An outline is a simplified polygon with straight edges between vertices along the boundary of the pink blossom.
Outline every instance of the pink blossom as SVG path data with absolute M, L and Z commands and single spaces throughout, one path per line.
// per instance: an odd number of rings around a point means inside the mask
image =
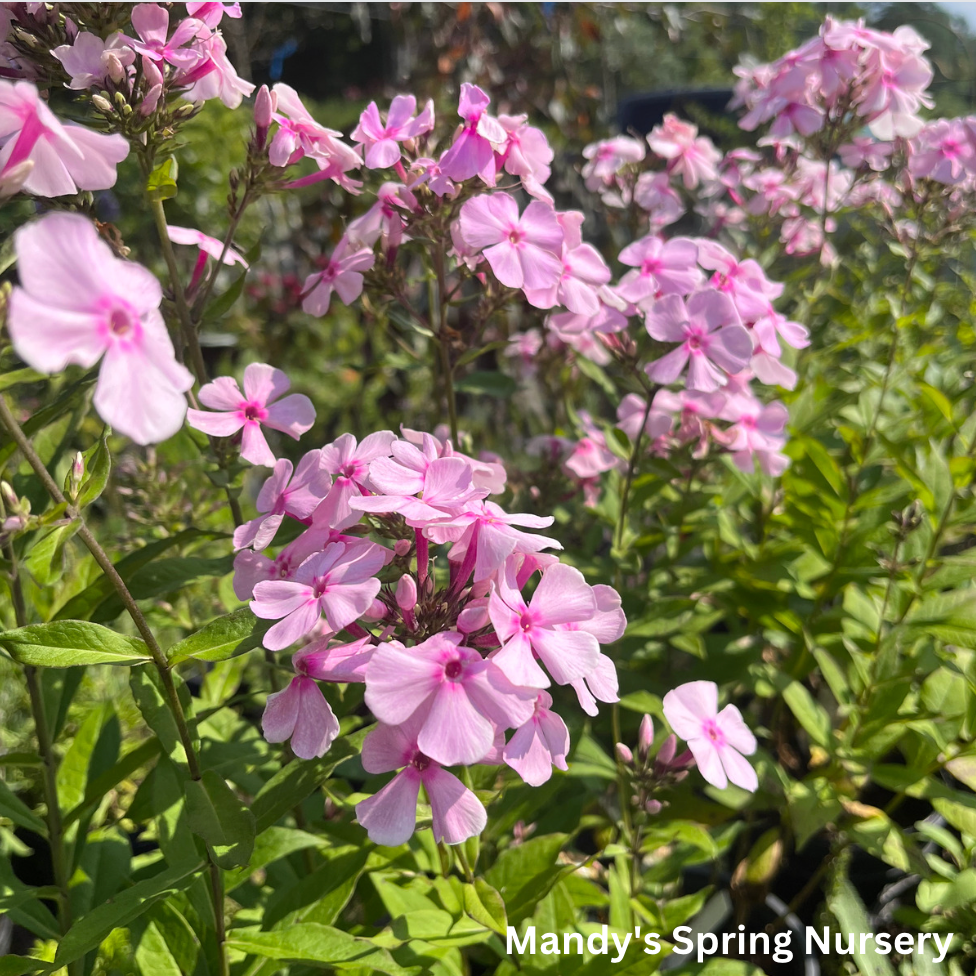
M 125 75 L 125 68 L 132 65 L 135 59 L 135 52 L 128 46 L 123 35 L 118 30 L 105 39 L 87 32 L 78 33 L 71 44 L 62 45 L 52 49 L 51 54 L 61 62 L 70 78 L 69 89 L 84 90 L 110 79 L 115 82 L 120 82 Z
M 275 466 L 276 460 L 262 432 L 262 426 L 281 431 L 296 440 L 314 424 L 315 410 L 308 397 L 302 394 L 292 394 L 281 399 L 290 387 L 290 382 L 283 372 L 268 365 L 254 363 L 246 367 L 244 374 L 244 394 L 233 377 L 220 377 L 202 387 L 198 394 L 200 402 L 218 413 L 190 409 L 187 415 L 190 426 L 213 436 L 230 436 L 243 428 L 241 456 L 253 464 Z
M 365 213 L 348 224 L 345 236 L 351 247 L 372 247 L 378 239 L 382 238 L 382 251 L 388 254 L 396 251 L 403 239 L 403 221 L 398 208 L 414 211 L 420 210 L 415 196 L 401 183 L 384 183 L 377 192 L 377 201 Z
M 309 519 L 328 492 L 332 482 L 330 475 L 321 467 L 321 450 L 313 450 L 304 455 L 293 474 L 293 463 L 287 459 L 279 459 L 274 466 L 274 472 L 264 483 L 257 497 L 256 506 L 261 515 L 234 530 L 234 549 L 248 548 L 261 549 L 269 546 L 286 514 L 302 522 Z
M 464 82 L 461 87 L 458 113 L 464 121 L 461 131 L 450 148 L 440 159 L 440 171 L 453 181 L 461 182 L 477 175 L 489 186 L 495 186 L 495 158 L 492 144 L 504 144 L 508 135 L 498 120 L 486 114 L 491 99 L 477 86 Z
M 369 473 L 371 463 L 378 458 L 390 456 L 391 446 L 396 439 L 395 434 L 389 430 L 371 433 L 360 444 L 352 433 L 345 433 L 322 449 L 322 466 L 334 479 L 333 487 L 323 507 L 333 513 L 336 524 L 348 518 L 358 521 L 360 514 L 352 512 L 349 503 L 351 499 L 359 496 L 372 489 Z
M 666 114 L 662 124 L 655 127 L 646 138 L 653 152 L 667 160 L 669 173 L 681 176 L 686 189 L 694 189 L 701 182 L 717 179 L 717 166 L 722 156 L 708 137 L 697 136 L 698 128 L 692 124 L 681 120 L 672 114 Z
M 678 193 L 671 187 L 668 174 L 646 172 L 639 176 L 634 189 L 634 202 L 648 213 L 652 233 L 657 233 L 666 226 L 675 222 L 684 214 L 685 208 Z
M 380 773 L 401 769 L 399 773 L 375 795 L 357 804 L 356 811 L 358 822 L 367 829 L 370 840 L 377 844 L 395 846 L 406 843 L 415 830 L 417 802 L 420 786 L 424 787 L 431 809 L 434 841 L 456 844 L 481 833 L 488 821 L 485 809 L 475 795 L 454 776 L 420 750 L 417 743 L 418 723 L 414 721 L 397 726 L 380 725 L 366 736 L 362 750 L 362 763 L 367 772 Z
M 899 136 L 909 138 L 915 136 L 925 124 L 917 113 L 922 106 L 931 108 L 934 103 L 925 93 L 934 76 L 930 63 L 918 53 L 900 51 L 875 51 L 872 56 L 876 67 L 862 94 L 858 107 L 859 114 L 867 116 L 869 130 L 877 139 L 890 140 Z
M 203 253 L 216 261 L 222 258 L 225 265 L 232 266 L 236 263 L 248 269 L 248 263 L 242 255 L 232 247 L 228 247 L 225 254 L 223 241 L 209 236 L 196 229 L 167 225 L 167 235 L 170 241 L 181 245 L 196 246 Z
M 519 773 L 523 780 L 531 786 L 540 786 L 551 778 L 553 766 L 567 771 L 566 755 L 570 745 L 569 734 L 564 721 L 552 711 L 552 698 L 547 692 L 540 692 L 536 700 L 532 717 L 517 729 L 506 745 L 503 753 L 504 761 Z
M 224 105 L 233 109 L 240 105 L 244 96 L 250 96 L 254 90 L 255 85 L 241 78 L 227 56 L 227 44 L 219 32 L 214 32 L 200 41 L 198 45 L 200 60 L 192 69 L 180 73 L 175 80 L 178 85 L 188 86 L 182 95 L 187 100 L 196 102 L 219 98 Z
M 209 35 L 210 31 L 202 22 L 191 17 L 182 20 L 169 38 L 169 11 L 160 5 L 152 3 L 141 3 L 134 6 L 131 13 L 131 22 L 138 35 L 138 39 L 128 38 L 135 51 L 151 61 L 168 63 L 185 73 L 197 66 L 206 57 L 192 44 L 200 37 Z
M 507 193 L 481 194 L 469 200 L 461 207 L 460 232 L 466 244 L 477 251 L 482 251 L 496 277 L 502 284 L 512 288 L 547 289 L 557 282 L 563 269 L 559 257 L 564 235 L 553 210 L 541 201 L 531 201 L 520 218 L 516 200 Z
M 976 164 L 976 154 L 969 140 L 967 130 L 959 120 L 940 119 L 925 126 L 913 140 L 912 151 L 908 161 L 909 172 L 918 179 L 926 177 L 946 185 L 957 185 L 965 180 Z
M 324 127 L 314 120 L 293 88 L 283 83 L 277 83 L 272 90 L 276 104 L 274 119 L 279 125 L 269 147 L 269 160 L 273 166 L 284 167 L 292 164 L 307 155 L 324 162 L 346 150 L 352 153 L 355 159 L 361 162 L 358 154 L 340 141 L 341 133 Z
M 371 169 L 382 169 L 391 167 L 400 162 L 401 154 L 399 143 L 415 138 L 432 130 L 434 125 L 434 110 L 433 101 L 429 99 L 421 114 L 415 117 L 417 99 L 412 95 L 397 95 L 392 102 L 384 125 L 375 102 L 371 102 L 360 116 L 359 124 L 353 132 L 351 138 L 365 149 L 365 165 Z
M 344 644 L 335 642 L 329 637 L 320 638 L 306 645 L 295 652 L 292 658 L 292 664 L 296 671 L 315 679 L 343 683 L 364 683 L 366 668 L 375 649 L 371 636 L 367 635 L 353 642 Z
M 89 369 L 103 356 L 93 405 L 106 422 L 141 445 L 165 440 L 181 428 L 186 409 L 185 393 L 193 384 L 192 376 L 177 360 L 159 308 L 163 293 L 156 277 L 140 265 L 116 258 L 90 220 L 78 214 L 51 213 L 15 231 L 14 239 L 20 285 L 14 288 L 9 300 L 8 327 L 15 351 L 30 367 L 45 373 L 60 372 L 71 362 Z
M 584 165 L 582 172 L 587 189 L 595 192 L 613 183 L 615 175 L 627 165 L 642 161 L 645 156 L 645 148 L 638 140 L 624 136 L 618 136 L 611 139 L 587 145 L 581 154 L 589 161 Z
M 297 675 L 284 690 L 268 695 L 262 725 L 266 741 L 275 743 L 291 739 L 291 747 L 296 756 L 302 759 L 311 759 L 325 755 L 340 730 L 338 721 L 316 682 L 305 675 Z
M 733 456 L 733 461 L 741 470 L 751 473 L 754 469 L 754 459 L 758 460 L 763 470 L 771 476 L 778 476 L 789 466 L 789 459 L 780 452 L 785 443 L 784 429 L 788 418 L 788 413 L 784 405 L 777 401 L 764 405 L 750 392 L 731 393 L 719 414 L 720 419 L 731 421 L 733 425 L 723 438 Z
M 310 632 L 324 614 L 326 626 L 333 633 L 337 633 L 356 620 L 369 608 L 381 585 L 374 575 L 384 565 L 388 550 L 367 542 L 350 543 L 332 542 L 323 552 L 310 556 L 298 569 L 290 580 L 265 580 L 255 586 L 251 609 L 260 618 L 278 620 L 263 637 L 264 646 L 270 650 L 280 650 L 289 646 Z
M 599 712 L 596 702 L 613 703 L 619 701 L 619 689 L 617 672 L 613 661 L 607 656 L 601 653 L 592 671 L 584 677 L 573 680 L 570 684 L 576 693 L 581 708 L 590 716 L 596 716 Z M 596 592 L 600 587 L 593 587 Z
M 242 549 L 235 554 L 233 585 L 235 594 L 239 600 L 246 601 L 252 599 L 254 587 L 262 580 L 291 579 L 304 561 L 314 554 L 322 551 L 331 541 L 352 541 L 346 537 L 333 538 L 334 533 L 328 527 L 316 526 L 307 530 L 286 546 L 273 558 L 251 549 Z
M 242 11 L 239 2 L 226 3 L 214 2 L 210 0 L 192 0 L 186 3 L 187 12 L 190 16 L 199 20 L 212 30 L 218 26 L 223 16 L 235 19 L 242 18 Z
M 726 294 L 713 290 L 695 292 L 686 302 L 677 295 L 670 295 L 659 300 L 645 316 L 645 325 L 652 338 L 666 342 L 680 342 L 680 347 L 644 367 L 648 375 L 654 382 L 666 384 L 674 383 L 688 365 L 687 385 L 689 389 L 711 392 L 726 384 L 726 373 L 736 373 L 747 364 L 752 353 L 752 341 L 741 323 L 734 305 Z
M 769 280 L 758 263 L 751 259 L 740 261 L 721 245 L 713 241 L 701 240 L 699 244 L 698 260 L 702 267 L 714 271 L 709 283 L 714 288 L 730 296 L 740 316 L 745 320 L 751 320 L 767 314 L 771 310 L 770 302 L 778 298 L 783 292 L 783 285 Z
M 27 81 L 11 82 L 0 78 L 0 179 L 5 178 L 27 160 L 34 164 L 21 183 L 26 192 L 39 196 L 50 197 L 75 194 L 80 190 L 106 189 L 116 184 L 116 165 L 128 155 L 128 141 L 121 135 L 95 132 L 83 126 L 60 122 L 41 99 L 35 86 Z
M 333 289 L 344 304 L 349 305 L 361 295 L 364 281 L 362 272 L 372 268 L 376 260 L 371 247 L 356 248 L 347 237 L 343 237 L 328 260 L 323 270 L 308 276 L 304 282 L 302 308 L 306 313 L 323 317 L 329 310 Z
M 475 763 L 484 758 L 493 747 L 497 728 L 518 727 L 531 716 L 535 692 L 515 686 L 499 666 L 463 645 L 464 635 L 453 632 L 443 632 L 409 648 L 395 640 L 377 645 L 366 671 L 366 704 L 380 721 L 387 724 L 400 724 L 418 713 L 422 716 L 417 733 L 417 746 L 424 754 L 444 765 Z
M 527 606 L 516 584 L 513 564 L 509 561 L 497 578 L 490 597 L 489 610 L 492 625 L 502 646 L 491 658 L 512 682 L 529 687 L 544 688 L 550 685 L 549 678 L 536 661 L 536 656 L 541 659 L 557 684 L 566 684 L 591 672 L 597 663 L 600 652 L 597 638 L 583 630 L 563 630 L 560 625 L 590 619 L 596 611 L 596 600 L 592 589 L 577 569 L 558 563 L 546 570 Z
M 616 426 L 626 434 L 632 443 L 636 441 L 638 434 L 641 430 L 653 441 L 670 433 L 673 425 L 672 414 L 655 408 L 653 401 L 650 410 L 647 409 L 646 399 L 638 395 L 632 393 L 626 395 L 618 406 L 617 413 L 618 422 Z
M 697 265 L 698 246 L 687 238 L 676 238 L 666 241 L 655 235 L 648 235 L 630 244 L 620 252 L 619 261 L 636 269 L 623 275 L 617 287 L 618 294 L 628 301 L 637 304 L 660 295 L 687 294 L 694 290 L 702 281 L 702 275 Z
M 478 458 L 474 458 L 457 450 L 450 440 L 450 429 L 444 424 L 436 426 L 432 436 L 439 446 L 440 456 L 455 456 L 463 458 L 470 466 L 473 486 L 486 489 L 491 494 L 501 494 L 505 489 L 507 474 L 501 458 L 488 452 L 481 452 Z M 426 442 L 427 433 L 409 429 L 401 425 L 401 432 L 404 439 L 415 446 L 422 447 Z M 463 439 L 466 435 L 460 430 L 458 438 Z
M 888 169 L 894 146 L 892 142 L 883 142 L 863 136 L 855 136 L 850 143 L 839 146 L 839 152 L 843 165 L 855 169 L 865 166 L 876 172 L 883 172 Z
M 663 706 L 665 716 L 675 733 L 686 741 L 705 780 L 720 789 L 724 789 L 729 781 L 752 793 L 758 788 L 758 779 L 754 769 L 743 757 L 756 751 L 756 739 L 746 725 L 738 709 L 730 704 L 718 712 L 718 690 L 715 683 L 708 681 L 694 681 L 680 686 L 665 695 Z
M 525 115 L 515 116 L 501 115 L 498 120 L 508 136 L 496 162 L 496 167 L 503 167 L 506 172 L 521 178 L 523 187 L 530 195 L 551 203 L 551 195 L 542 187 L 550 177 L 554 154 L 544 134 L 540 129 L 527 125 Z

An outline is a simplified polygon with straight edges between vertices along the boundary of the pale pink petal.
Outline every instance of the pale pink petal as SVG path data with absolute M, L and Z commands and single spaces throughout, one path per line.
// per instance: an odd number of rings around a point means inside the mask
M 524 282 L 524 273 L 517 249 L 507 240 L 485 249 L 484 254 L 495 276 L 502 284 L 512 288 L 521 288 Z M 548 283 L 544 281 L 541 287 L 545 287 Z
M 302 394 L 292 394 L 267 407 L 267 417 L 261 422 L 266 426 L 281 431 L 298 440 L 300 436 L 311 428 L 315 421 L 315 411 L 311 401 L 308 397 Z
M 104 316 L 83 312 L 77 312 L 52 306 L 46 301 L 38 301 L 22 288 L 14 288 L 9 299 L 8 329 L 17 355 L 35 369 L 48 373 L 59 372 L 71 363 L 91 368 L 105 350 L 106 343 L 99 333 Z
M 727 785 L 727 776 L 720 757 L 719 751 L 711 740 L 706 738 L 695 738 L 688 741 L 688 747 L 694 756 L 702 777 L 710 784 L 720 789 L 724 789 Z
M 532 653 L 532 646 L 524 632 L 519 629 L 510 640 L 491 656 L 491 660 L 513 684 L 530 688 L 545 688 L 551 685 L 550 679 L 536 662 Z
M 689 355 L 686 345 L 682 345 L 660 358 L 648 364 L 645 368 L 645 372 L 653 382 L 665 385 L 675 382 L 681 374 L 688 361 Z
M 247 366 L 244 373 L 244 390 L 247 400 L 265 405 L 286 393 L 290 386 L 290 382 L 284 372 L 269 365 L 258 363 L 252 363 Z
M 259 423 L 252 421 L 245 421 L 244 426 L 241 450 L 241 456 L 253 464 L 271 467 L 276 463 L 276 459 L 269 446 Z
M 356 809 L 357 820 L 367 831 L 370 841 L 380 845 L 394 847 L 406 843 L 413 833 L 416 825 L 416 811 L 421 779 L 414 767 L 407 767 L 374 796 L 357 804 Z
M 443 681 L 432 699 L 427 719 L 418 737 L 418 746 L 422 752 L 444 765 L 469 765 L 477 762 L 485 756 L 491 748 L 494 740 L 494 730 L 490 722 L 476 710 L 468 697 L 463 682 Z
M 701 736 L 704 722 L 715 718 L 717 714 L 718 688 L 714 682 L 700 680 L 683 684 L 665 695 L 663 703 L 664 714 L 672 729 L 680 737 L 688 741 Z
M 301 691 L 298 683 L 300 679 L 296 678 L 284 689 L 268 696 L 262 720 L 262 727 L 265 739 L 272 743 L 284 742 L 292 735 L 298 716 Z
M 236 380 L 226 376 L 217 378 L 201 387 L 198 397 L 203 405 L 215 410 L 226 411 L 235 411 L 245 402 Z
M 320 619 L 320 609 L 317 601 L 308 601 L 275 624 L 268 630 L 263 639 L 263 644 L 266 649 L 274 651 L 284 649 L 299 640 L 311 631 Z M 265 584 L 258 584 L 259 587 Z M 252 601 L 252 611 L 254 606 Z
M 544 738 L 537 719 L 533 718 L 516 730 L 506 745 L 503 753 L 504 761 L 519 773 L 523 780 L 531 786 L 540 786 L 552 777 L 552 759 L 547 743 Z
M 730 782 L 750 792 L 755 792 L 758 787 L 758 777 L 756 771 L 749 762 L 734 749 L 726 746 L 717 750 L 722 764 Z
M 415 736 L 409 735 L 401 724 L 395 726 L 379 724 L 364 738 L 361 754 L 362 767 L 369 773 L 382 773 L 402 768 L 409 763 L 415 751 Z
M 583 620 L 594 615 L 596 608 L 596 599 L 593 591 L 579 570 L 559 562 L 545 571 L 530 603 L 534 621 L 544 626 Z
M 437 687 L 442 675 L 442 669 L 435 661 L 417 656 L 401 644 L 392 641 L 378 645 L 366 670 L 366 683 L 365 700 L 368 707 L 380 721 L 389 724 L 396 724 L 404 721 L 417 710 Z
M 533 648 L 539 655 L 553 679 L 559 685 L 569 684 L 573 680 L 590 674 L 596 667 L 600 656 L 599 643 L 593 635 L 583 631 L 533 629 L 530 635 Z
M 291 743 L 292 749 L 296 756 L 302 759 L 310 759 L 322 756 L 326 753 L 339 732 L 339 723 L 316 682 L 306 677 L 299 677 L 293 680 L 300 684 L 299 708 Z
M 434 839 L 451 845 L 460 843 L 469 838 L 480 834 L 486 826 L 487 816 L 485 809 L 474 793 L 469 790 L 451 773 L 432 765 L 420 774 L 431 806 Z
M 187 421 L 191 427 L 213 436 L 231 436 L 243 427 L 245 422 L 238 414 L 226 412 L 212 412 L 193 409 L 188 409 L 186 415 Z
M 736 750 L 744 755 L 751 755 L 756 751 L 757 745 L 756 738 L 745 723 L 739 710 L 735 705 L 729 704 L 717 715 L 716 723 L 728 743 Z

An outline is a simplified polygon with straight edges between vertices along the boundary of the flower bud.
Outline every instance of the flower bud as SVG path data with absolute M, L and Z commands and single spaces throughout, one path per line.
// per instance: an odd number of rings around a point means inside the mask
M 393 548 L 396 555 L 400 557 L 405 556 L 410 551 L 412 543 L 408 540 L 402 539 L 396 541 Z
M 633 753 L 625 744 L 617 742 L 615 746 L 615 751 L 618 761 L 628 765 L 633 764 Z
M 385 604 L 380 599 L 374 599 L 370 607 L 363 613 L 363 618 L 369 620 L 379 620 L 383 618 L 387 615 L 388 610 Z
M 661 811 L 662 807 L 661 802 L 655 799 L 648 799 L 645 804 L 645 808 L 648 813 L 652 815 L 655 815 Z
M 30 159 L 25 159 L 4 171 L 0 179 L 0 200 L 11 196 L 19 191 L 34 168 L 34 161 Z
M 405 612 L 412 611 L 417 603 L 417 588 L 416 583 L 412 575 L 406 574 L 398 581 L 395 593 L 395 599 L 398 607 Z
M 5 481 L 0 481 L 0 494 L 2 494 L 4 503 L 12 510 L 16 510 L 20 507 L 20 502 L 11 485 Z
M 260 149 L 264 147 L 274 111 L 276 110 L 276 95 L 268 89 L 267 85 L 262 85 L 255 98 L 254 109 L 254 114 L 256 129 L 256 141 Z
M 655 771 L 659 774 L 666 772 L 676 753 L 677 740 L 674 734 L 670 734 L 664 741 L 655 759 Z
M 649 715 L 645 713 L 640 724 L 638 743 L 638 754 L 641 761 L 645 761 L 648 755 L 650 748 L 653 743 L 654 735 L 653 723 Z
M 95 107 L 104 114 L 114 114 L 114 109 L 110 101 L 101 95 L 96 94 L 92 96 L 92 101 Z

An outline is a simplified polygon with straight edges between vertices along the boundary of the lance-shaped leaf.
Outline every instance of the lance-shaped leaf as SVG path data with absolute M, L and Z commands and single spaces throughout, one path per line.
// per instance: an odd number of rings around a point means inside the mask
M 193 634 L 169 648 L 167 655 L 173 665 L 191 658 L 214 662 L 221 661 L 260 646 L 262 637 L 268 626 L 267 622 L 258 620 L 248 607 L 244 607 L 214 620 Z
M 186 787 L 186 809 L 188 823 L 192 831 L 203 839 L 213 850 L 217 864 L 226 869 L 247 864 L 253 851 L 255 835 L 255 817 L 236 796 L 223 778 L 213 770 L 205 770 L 201 780 L 189 782 Z
M 143 640 L 119 634 L 106 627 L 85 621 L 61 620 L 28 626 L 0 633 L 0 644 L 18 663 L 36 666 L 59 668 L 93 664 L 127 665 L 140 663 L 152 658 Z

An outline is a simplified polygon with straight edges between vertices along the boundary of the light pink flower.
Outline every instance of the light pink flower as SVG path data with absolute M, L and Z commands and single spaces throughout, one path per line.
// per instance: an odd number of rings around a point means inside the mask
M 678 348 L 646 366 L 645 370 L 652 381 L 666 385 L 674 382 L 688 366 L 687 385 L 689 389 L 711 392 L 726 384 L 726 374 L 738 372 L 747 364 L 752 354 L 752 340 L 741 322 L 732 300 L 724 293 L 710 289 L 694 293 L 686 302 L 677 295 L 670 295 L 659 300 L 645 316 L 645 325 L 650 336 L 659 341 L 680 343 Z
M 325 755 L 340 730 L 338 721 L 316 682 L 306 675 L 297 675 L 284 690 L 269 695 L 262 720 L 262 726 L 265 738 L 268 742 L 277 743 L 291 739 L 292 750 L 300 759 L 311 759 Z
M 519 773 L 523 780 L 531 786 L 540 786 L 551 778 L 553 766 L 567 771 L 566 755 L 570 746 L 569 734 L 564 721 L 552 709 L 552 698 L 547 692 L 540 692 L 536 700 L 532 717 L 517 729 L 504 748 L 503 757 L 505 762 Z
M 192 427 L 214 436 L 230 436 L 243 428 L 241 456 L 255 465 L 275 466 L 276 460 L 261 429 L 265 426 L 287 434 L 296 440 L 314 424 L 315 412 L 310 399 L 302 394 L 293 394 L 281 399 L 290 387 L 290 382 L 283 372 L 268 365 L 255 363 L 246 367 L 244 374 L 244 394 L 233 377 L 220 377 L 200 388 L 199 401 L 216 412 L 188 410 L 188 422 Z
M 242 18 L 242 11 L 239 2 L 225 3 L 208 0 L 192 0 L 186 3 L 187 12 L 190 16 L 199 20 L 212 30 L 218 26 L 223 16 L 235 19 Z
M 639 176 L 634 189 L 634 202 L 648 213 L 651 231 L 657 233 L 666 226 L 678 220 L 685 212 L 685 208 L 678 193 L 671 186 L 667 173 L 654 173 L 646 172 Z
M 104 355 L 93 402 L 102 419 L 141 445 L 165 440 L 181 428 L 186 410 L 185 392 L 193 385 L 192 375 L 178 363 L 159 308 L 163 293 L 156 277 L 138 264 L 116 258 L 88 218 L 63 212 L 51 213 L 19 229 L 14 236 L 20 285 L 11 293 L 7 326 L 16 352 L 28 365 L 44 373 L 60 372 L 71 362 L 90 369 Z
M 564 234 L 552 208 L 539 201 L 531 201 L 520 217 L 515 199 L 507 193 L 481 194 L 469 200 L 461 207 L 460 232 L 465 244 L 477 251 L 482 251 L 496 277 L 502 284 L 512 288 L 547 289 L 557 282 L 563 270 L 560 255 Z
M 699 136 L 697 127 L 669 113 L 664 118 L 663 123 L 655 127 L 647 137 L 648 144 L 654 153 L 667 160 L 669 173 L 681 176 L 686 189 L 694 189 L 701 182 L 717 179 L 717 166 L 722 156 L 708 137 Z
M 543 132 L 539 129 L 526 124 L 527 115 L 513 116 L 502 115 L 497 119 L 508 135 L 495 167 L 503 167 L 506 172 L 521 178 L 524 189 L 531 195 L 550 203 L 553 199 L 543 186 L 549 178 L 554 154 Z
M 718 690 L 715 683 L 708 681 L 694 681 L 680 686 L 665 695 L 663 706 L 665 716 L 675 733 L 686 741 L 705 780 L 720 789 L 724 789 L 729 781 L 753 793 L 758 787 L 758 779 L 754 769 L 743 757 L 754 753 L 757 745 L 755 737 L 748 728 L 736 706 L 730 704 L 718 713 Z
M 309 276 L 304 283 L 302 307 L 306 313 L 323 317 L 329 310 L 333 289 L 344 304 L 349 305 L 361 295 L 364 281 L 362 272 L 372 268 L 375 262 L 375 256 L 371 247 L 361 247 L 356 250 L 347 237 L 343 237 L 336 247 L 323 270 Z
M 698 248 L 694 241 L 684 238 L 676 238 L 666 241 L 655 235 L 648 235 L 630 244 L 620 252 L 619 261 L 636 269 L 623 275 L 617 287 L 617 293 L 627 301 L 637 304 L 660 295 L 688 294 L 700 284 L 703 276 L 697 265 Z
M 248 263 L 243 256 L 232 247 L 228 247 L 225 254 L 222 241 L 209 236 L 198 230 L 191 228 L 168 225 L 167 230 L 167 235 L 170 241 L 177 244 L 198 247 L 203 254 L 212 257 L 215 261 L 220 260 L 222 255 L 224 264 L 230 266 L 238 264 L 248 269 Z
M 256 506 L 261 515 L 234 530 L 234 549 L 246 548 L 263 549 L 270 545 L 284 517 L 288 515 L 300 521 L 308 520 L 329 491 L 333 480 L 321 464 L 321 450 L 313 450 L 304 455 L 295 472 L 291 460 L 281 459 L 276 462 L 273 473 L 264 483 L 257 497 Z
M 194 44 L 198 39 L 210 35 L 210 30 L 200 21 L 190 17 L 181 21 L 169 37 L 169 11 L 160 5 L 151 3 L 141 3 L 134 6 L 131 13 L 131 22 L 138 35 L 137 39 L 128 39 L 136 51 L 151 61 L 169 63 L 182 72 L 190 71 L 206 57 Z
M 888 169 L 894 148 L 893 143 L 878 141 L 869 137 L 855 136 L 852 141 L 839 147 L 839 153 L 844 166 L 857 169 L 864 165 L 876 172 L 883 172 Z
M 116 167 L 129 153 L 128 141 L 121 135 L 95 132 L 83 126 L 60 122 L 41 99 L 35 86 L 27 81 L 12 82 L 0 79 L 0 180 L 29 160 L 33 165 L 21 184 L 26 192 L 39 196 L 50 197 L 75 194 L 80 190 L 106 189 L 116 184 Z
M 513 683 L 534 688 L 548 688 L 551 681 L 536 661 L 538 655 L 557 684 L 567 684 L 592 672 L 600 655 L 598 639 L 584 630 L 573 631 L 562 629 L 560 625 L 588 620 L 596 613 L 596 597 L 578 569 L 557 563 L 546 570 L 528 605 L 517 588 L 513 562 L 509 560 L 496 579 L 489 603 L 489 613 L 493 627 L 502 646 L 491 658 Z
M 720 419 L 732 422 L 732 426 L 722 439 L 733 455 L 733 461 L 741 470 L 751 473 L 754 469 L 754 459 L 758 459 L 763 470 L 774 477 L 780 475 L 789 466 L 789 459 L 781 453 L 786 439 L 784 433 L 785 425 L 789 418 L 785 405 L 777 401 L 764 405 L 747 388 L 741 392 L 734 392 L 728 397 L 719 414 Z
M 306 109 L 296 91 L 285 83 L 278 83 L 272 88 L 276 109 L 273 118 L 279 125 L 269 147 L 269 160 L 273 166 L 284 167 L 293 164 L 306 155 L 325 161 L 340 153 L 342 148 L 351 151 L 358 161 L 359 155 L 340 141 L 341 133 L 327 128 L 319 124 Z
M 424 786 L 431 809 L 434 841 L 456 844 L 481 833 L 487 822 L 486 811 L 476 796 L 455 777 L 419 749 L 417 742 L 418 722 L 408 722 L 398 726 L 381 725 L 368 734 L 362 746 L 362 763 L 367 772 L 380 773 L 401 769 L 399 773 L 375 795 L 357 804 L 356 811 L 358 822 L 366 828 L 371 842 L 387 846 L 398 846 L 408 841 L 416 826 L 416 812 L 420 786 Z
M 486 113 L 491 99 L 477 86 L 464 82 L 461 87 L 458 113 L 464 121 L 461 131 L 440 161 L 441 172 L 452 180 L 460 182 L 478 175 L 488 186 L 494 186 L 496 168 L 493 144 L 500 145 L 506 142 L 507 132 L 497 120 Z
M 496 730 L 519 726 L 531 716 L 535 695 L 533 691 L 516 687 L 493 661 L 484 659 L 477 651 L 462 646 L 464 635 L 454 632 L 443 632 L 409 648 L 397 641 L 390 641 L 377 646 L 366 669 L 366 703 L 375 716 L 385 724 L 399 724 L 420 713 L 416 744 L 424 754 L 444 765 L 476 763 L 484 758 L 494 746 Z
M 416 98 L 412 95 L 398 95 L 392 100 L 385 124 L 382 120 L 376 102 L 371 102 L 360 116 L 359 124 L 353 132 L 351 138 L 365 149 L 365 165 L 371 169 L 383 169 L 393 166 L 401 160 L 400 143 L 417 137 L 432 130 L 434 126 L 434 103 L 430 99 L 419 116 L 414 117 L 416 110 Z
M 929 178 L 946 185 L 957 185 L 965 180 L 976 164 L 976 157 L 966 129 L 960 120 L 939 119 L 925 126 L 913 140 L 912 151 L 908 161 L 909 173 L 918 178 Z
M 315 679 L 343 683 L 364 683 L 366 668 L 376 647 L 369 635 L 350 643 L 336 643 L 328 636 L 314 640 L 294 653 L 292 660 L 292 664 L 296 671 Z
M 583 678 L 573 680 L 570 684 L 576 692 L 580 706 L 589 716 L 596 716 L 599 712 L 596 702 L 613 703 L 619 701 L 619 688 L 617 672 L 612 659 L 601 653 L 593 670 Z M 599 585 L 594 590 L 599 590 Z
M 376 241 L 382 238 L 381 250 L 386 254 L 396 251 L 403 239 L 403 219 L 398 208 L 413 211 L 419 210 L 416 198 L 402 183 L 384 183 L 377 192 L 377 201 L 364 214 L 348 223 L 345 235 L 351 247 L 372 247 Z
M 278 620 L 264 636 L 264 646 L 270 650 L 282 650 L 311 632 L 324 614 L 327 628 L 336 634 L 363 615 L 379 592 L 381 584 L 375 575 L 386 561 L 388 550 L 368 542 L 346 544 L 334 541 L 323 552 L 310 556 L 298 569 L 290 580 L 265 580 L 255 586 L 251 609 L 260 618 Z
M 198 42 L 197 49 L 200 54 L 200 61 L 191 70 L 179 73 L 176 79 L 176 84 L 187 87 L 183 94 L 184 99 L 194 102 L 206 101 L 218 97 L 224 105 L 232 109 L 240 105 L 244 96 L 251 96 L 256 86 L 241 78 L 227 56 L 227 45 L 220 32 L 214 32 Z
M 379 431 L 368 435 L 360 444 L 352 433 L 345 433 L 322 449 L 322 466 L 334 479 L 332 490 L 315 516 L 316 521 L 327 518 L 336 526 L 349 518 L 357 522 L 361 516 L 350 508 L 350 500 L 370 491 L 372 487 L 369 478 L 370 465 L 375 459 L 390 456 L 392 443 L 397 439 L 392 431 Z
M 595 192 L 613 183 L 615 175 L 626 166 L 643 160 L 646 152 L 642 143 L 635 139 L 625 136 L 619 136 L 587 145 L 581 154 L 589 161 L 584 165 L 582 172 L 587 189 Z
M 122 32 L 116 31 L 106 39 L 87 32 L 79 32 L 71 43 L 52 48 L 51 54 L 62 63 L 71 80 L 68 87 L 74 90 L 85 90 L 108 79 L 118 83 L 125 75 L 125 69 L 134 63 L 135 53 L 127 44 Z

